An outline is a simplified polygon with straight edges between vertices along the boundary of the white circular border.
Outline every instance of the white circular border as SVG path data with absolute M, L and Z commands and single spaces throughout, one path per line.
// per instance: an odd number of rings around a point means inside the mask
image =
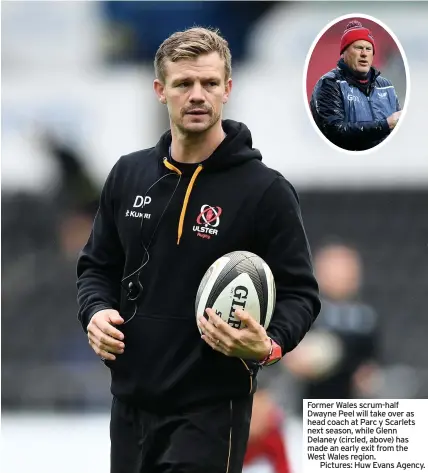
M 306 57 L 304 68 L 303 81 L 303 96 L 306 110 L 313 127 L 319 136 L 332 148 L 340 151 L 345 154 L 357 156 L 367 155 L 380 149 L 383 145 L 391 140 L 391 137 L 397 133 L 406 114 L 410 97 L 410 77 L 408 61 L 404 49 L 396 36 L 388 26 L 373 16 L 359 13 L 346 14 L 336 18 L 326 25 L 316 37 L 311 46 Z M 310 59 L 316 46 L 321 38 L 332 26 L 341 21 L 347 19 L 357 19 L 362 18 L 370 20 L 376 23 L 389 33 L 389 34 L 395 42 L 400 52 L 404 65 L 406 77 L 406 94 L 404 106 L 402 108 L 400 119 L 388 137 L 374 147 L 366 150 L 358 151 L 352 151 L 344 149 L 334 144 L 324 135 L 315 122 L 311 112 L 307 94 L 307 76 Z

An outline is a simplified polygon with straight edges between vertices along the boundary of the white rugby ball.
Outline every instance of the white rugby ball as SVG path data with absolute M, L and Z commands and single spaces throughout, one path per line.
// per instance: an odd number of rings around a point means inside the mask
M 231 326 L 238 329 L 244 328 L 243 324 L 234 314 L 236 309 L 242 309 L 246 311 L 261 325 L 266 329 L 269 325 L 275 305 L 276 291 L 273 275 L 269 267 L 264 260 L 255 254 L 247 251 L 236 251 L 227 254 L 215 261 L 206 272 L 202 279 L 198 289 L 195 304 L 196 317 L 206 316 L 205 308 L 211 308 L 227 323 Z

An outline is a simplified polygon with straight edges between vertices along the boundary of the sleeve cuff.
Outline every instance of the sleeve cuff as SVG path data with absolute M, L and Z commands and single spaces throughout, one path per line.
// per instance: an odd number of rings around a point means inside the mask
M 386 134 L 390 134 L 391 131 L 388 124 L 387 119 L 385 119 L 381 121 L 382 128 L 385 132 Z

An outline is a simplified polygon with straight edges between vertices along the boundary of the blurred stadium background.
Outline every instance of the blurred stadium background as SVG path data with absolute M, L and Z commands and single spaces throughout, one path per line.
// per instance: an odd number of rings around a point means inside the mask
M 108 472 L 109 373 L 90 350 L 76 318 L 75 262 L 78 251 L 88 236 L 101 184 L 119 155 L 153 145 L 168 125 L 165 108 L 160 107 L 152 92 L 152 60 L 159 43 L 172 32 L 195 24 L 219 27 L 230 43 L 234 60 L 234 90 L 225 116 L 245 122 L 253 132 L 254 146 L 261 149 L 266 163 L 282 172 L 298 189 L 307 232 L 315 256 L 324 244 L 334 242 L 353 247 L 363 273 L 332 259 L 337 281 L 362 282 L 358 300 L 363 301 L 376 321 L 376 337 L 370 338 L 370 349 L 357 347 L 355 353 L 346 356 L 370 362 L 377 369 L 360 372 L 357 383 L 351 372 L 353 396 L 385 398 L 426 398 L 428 394 L 428 352 L 425 347 L 428 322 L 426 315 L 428 208 L 428 150 L 425 137 L 428 65 L 426 58 L 428 4 L 421 2 L 249 2 L 244 6 L 237 2 L 2 2 L 2 455 L 4 473 L 40 472 L 85 473 Z M 394 82 L 408 108 L 395 137 L 372 154 L 357 158 L 332 149 L 316 133 L 305 109 L 306 87 L 303 69 L 310 46 L 322 28 L 334 18 L 351 12 L 376 16 L 393 30 L 407 54 L 411 83 L 405 81 L 396 48 L 383 48 L 380 70 Z M 312 369 L 323 358 L 319 371 L 325 378 L 328 365 L 340 364 L 347 346 L 340 317 L 336 333 L 330 324 L 332 338 L 313 344 L 311 355 L 290 357 L 290 361 L 263 371 L 260 383 L 284 414 L 282 428 L 293 472 L 299 473 L 301 461 L 300 405 L 311 375 L 301 369 L 302 361 L 311 360 Z M 266 459 L 245 467 L 251 473 L 277 473 Z M 319 68 L 308 80 L 317 81 Z M 326 63 L 324 72 L 334 67 Z

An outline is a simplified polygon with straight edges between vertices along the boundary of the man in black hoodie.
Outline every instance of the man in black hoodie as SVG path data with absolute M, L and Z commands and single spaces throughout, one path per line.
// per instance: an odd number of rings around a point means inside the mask
M 353 19 L 347 26 L 341 39 L 340 48 L 341 57 L 336 68 L 321 77 L 314 88 L 310 103 L 311 112 L 316 123 L 320 130 L 330 142 L 343 149 L 354 151 L 363 151 L 374 147 L 387 138 L 396 125 L 401 115 L 401 110 L 395 88 L 389 80 L 381 76 L 379 71 L 372 66 L 375 50 L 375 41 L 371 32 L 358 21 Z
M 295 191 L 281 175 L 262 164 L 260 152 L 252 148 L 251 134 L 244 124 L 221 119 L 223 106 L 228 100 L 231 89 L 231 55 L 226 41 L 216 32 L 201 28 L 194 28 L 171 35 L 160 47 L 155 58 L 156 77 L 154 88 L 159 101 L 168 107 L 171 129 L 163 135 L 155 147 L 121 157 L 110 173 L 103 189 L 91 236 L 78 261 L 78 286 L 79 318 L 94 350 L 111 370 L 113 399 L 111 422 L 111 473 L 162 472 L 236 473 L 241 472 L 248 436 L 256 374 L 260 366 L 272 363 L 296 346 L 308 331 L 320 310 L 317 283 L 313 274 L 309 248 Z M 268 333 L 243 310 L 235 314 L 248 325 L 243 331 L 230 327 L 208 309 L 207 319 L 196 322 L 194 304 L 198 286 L 204 273 L 215 260 L 226 253 L 244 249 L 260 255 L 271 267 L 277 286 L 277 302 Z M 211 211 L 211 218 L 200 218 Z

